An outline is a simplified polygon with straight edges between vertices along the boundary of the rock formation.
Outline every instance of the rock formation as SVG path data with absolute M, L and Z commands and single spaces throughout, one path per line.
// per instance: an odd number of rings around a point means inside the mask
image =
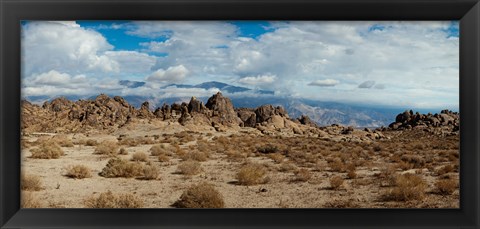
M 411 110 L 407 110 L 402 113 L 398 114 L 395 121 L 389 125 L 389 129 L 394 130 L 424 129 L 425 131 L 439 133 L 458 133 L 459 130 L 460 116 L 458 112 L 454 112 L 447 110 L 443 110 L 438 114 L 421 114 L 418 112 L 415 113 Z

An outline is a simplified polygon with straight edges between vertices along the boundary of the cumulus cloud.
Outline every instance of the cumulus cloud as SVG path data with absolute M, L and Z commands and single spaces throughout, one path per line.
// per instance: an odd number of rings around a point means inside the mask
M 101 34 L 92 30 L 87 30 L 78 26 L 75 22 L 30 22 L 23 26 L 22 33 L 22 65 L 25 75 L 28 76 L 33 73 L 46 72 L 52 70 L 56 70 L 61 72 L 80 73 L 84 73 L 97 71 L 102 72 L 114 72 L 119 70 L 119 64 L 105 56 L 103 53 L 113 48 Z
M 307 85 L 311 86 L 328 87 L 329 87 L 337 85 L 339 82 L 338 80 L 330 79 L 326 79 L 322 80 L 317 80 L 312 82 Z
M 362 83 L 358 85 L 358 88 L 371 88 L 375 85 L 375 81 L 366 81 L 362 82 Z
M 244 77 L 239 79 L 238 82 L 243 84 L 252 85 L 256 85 L 269 84 L 274 83 L 277 77 L 275 75 L 267 74 L 266 75 L 250 76 Z
M 131 36 L 141 37 L 152 40 L 142 43 L 139 50 L 117 51 L 98 30 L 84 28 L 73 22 L 31 22 L 22 27 L 22 80 L 56 70 L 57 81 L 73 81 L 75 77 L 84 75 L 91 86 L 105 78 L 117 82 L 121 79 L 133 80 L 148 79 L 151 88 L 157 88 L 154 83 L 182 82 L 188 77 L 192 84 L 215 80 L 231 84 L 238 83 L 254 86 L 258 89 L 274 89 L 276 94 L 293 95 L 306 98 L 357 103 L 359 102 L 385 104 L 386 98 L 398 104 L 407 104 L 414 100 L 419 104 L 458 103 L 459 61 L 459 38 L 448 33 L 452 23 L 448 21 L 396 22 L 321 22 L 315 21 L 269 22 L 269 31 L 254 38 L 240 37 L 237 26 L 227 22 L 141 22 L 123 23 L 115 27 Z M 52 87 L 54 82 L 39 77 L 35 84 Z M 414 98 L 403 92 L 416 89 L 426 95 Z M 430 95 L 436 91 L 442 91 L 442 101 Z M 319 75 L 329 76 L 327 80 L 318 80 Z M 379 90 L 351 90 L 355 88 L 370 88 Z M 321 92 L 310 86 L 326 87 Z M 148 87 L 139 87 L 137 91 L 148 91 Z M 114 83 L 110 90 L 117 90 Z M 31 88 L 36 85 L 27 85 Z
M 27 80 L 26 84 L 29 85 L 39 85 L 60 86 L 66 86 L 74 84 L 76 85 L 85 83 L 86 77 L 85 75 L 81 75 L 71 76 L 69 74 L 57 72 L 56 70 L 51 70 L 51 71 L 37 75 L 35 75 Z
M 176 66 L 170 67 L 165 70 L 164 69 L 160 69 L 154 72 L 149 76 L 145 79 L 148 81 L 155 82 L 168 83 L 172 83 L 179 82 L 183 81 L 189 72 L 187 68 L 186 69 L 183 65 L 180 65 Z

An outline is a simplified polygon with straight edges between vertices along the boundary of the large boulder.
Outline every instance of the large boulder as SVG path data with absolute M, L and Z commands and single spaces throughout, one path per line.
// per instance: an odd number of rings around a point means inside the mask
M 256 125 L 256 115 L 254 109 L 246 108 L 240 108 L 236 110 L 238 117 L 242 120 L 244 128 L 245 127 L 255 127 Z
M 233 125 L 238 126 L 243 123 L 235 111 L 232 103 L 230 99 L 225 97 L 219 92 L 218 93 L 209 98 L 205 106 L 212 111 L 212 118 L 214 119 L 215 123 L 219 123 L 223 125 Z

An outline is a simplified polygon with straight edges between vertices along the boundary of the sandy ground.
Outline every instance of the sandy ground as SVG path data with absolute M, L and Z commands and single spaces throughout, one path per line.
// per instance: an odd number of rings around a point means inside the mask
M 223 196 L 226 208 L 328 208 L 332 207 L 379 208 L 411 207 L 422 208 L 459 208 L 459 193 L 458 189 L 451 195 L 440 195 L 433 193 L 436 177 L 432 171 L 427 169 L 422 170 L 422 175 L 428 185 L 426 199 L 422 201 L 409 201 L 405 202 L 391 201 L 382 201 L 380 197 L 389 187 L 382 187 L 379 183 L 376 174 L 380 173 L 381 168 L 386 160 L 380 156 L 374 156 L 366 165 L 357 167 L 355 179 L 345 179 L 344 186 L 337 190 L 330 189 L 329 178 L 336 174 L 346 178 L 346 173 L 333 172 L 327 169 L 320 171 L 314 167 L 304 167 L 312 173 L 312 177 L 306 182 L 293 182 L 294 176 L 293 171 L 279 172 L 280 164 L 267 157 L 260 155 L 251 155 L 248 160 L 264 164 L 268 170 L 267 175 L 269 179 L 268 183 L 249 186 L 237 185 L 235 175 L 244 161 L 231 160 L 226 154 L 215 151 L 211 152 L 208 160 L 201 163 L 204 172 L 191 176 L 187 176 L 176 173 L 177 167 L 182 160 L 174 155 L 169 162 L 159 162 L 156 156 L 150 156 L 149 149 L 154 145 L 124 146 L 128 151 L 128 155 L 120 155 L 121 158 L 130 159 L 132 154 L 136 152 L 145 152 L 149 157 L 149 161 L 160 169 L 160 176 L 158 180 L 144 180 L 133 178 L 105 178 L 98 175 L 108 162 L 108 157 L 94 154 L 95 146 L 76 145 L 72 147 L 61 147 L 66 154 L 58 159 L 35 159 L 30 157 L 32 146 L 22 151 L 22 167 L 23 173 L 36 175 L 40 177 L 43 183 L 43 190 L 34 192 L 35 196 L 48 208 L 83 208 L 85 199 L 93 195 L 110 190 L 115 193 L 129 193 L 144 199 L 145 208 L 171 208 L 173 204 L 189 186 L 205 181 L 213 185 Z M 147 125 L 139 131 L 121 130 L 111 134 L 67 135 L 68 138 L 94 139 L 98 141 L 109 139 L 114 140 L 120 135 L 140 136 L 169 133 L 165 128 L 152 128 Z M 67 167 L 73 165 L 84 165 L 91 169 L 92 177 L 83 179 L 74 179 L 64 176 Z M 212 135 L 204 139 L 211 139 L 216 136 L 232 134 L 205 130 Z M 23 139 L 29 142 L 33 142 L 37 139 L 37 135 L 31 135 Z M 195 140 L 180 146 L 186 148 L 190 145 L 195 145 Z M 411 172 L 415 173 L 421 170 L 405 170 L 397 173 Z M 458 173 L 452 173 L 453 178 L 458 179 Z M 179 132 L 183 129 L 176 127 Z M 236 134 L 243 134 L 237 130 Z M 435 169 L 442 165 L 438 164 Z M 297 169 L 302 166 L 296 165 Z

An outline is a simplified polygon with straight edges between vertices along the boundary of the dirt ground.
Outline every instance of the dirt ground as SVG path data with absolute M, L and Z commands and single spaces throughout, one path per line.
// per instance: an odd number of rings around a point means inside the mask
M 111 191 L 116 194 L 129 193 L 142 200 L 144 208 L 171 208 L 187 188 L 195 184 L 206 182 L 213 185 L 223 198 L 226 208 L 459 208 L 458 182 L 459 178 L 459 136 L 439 136 L 419 131 L 394 131 L 385 133 L 390 139 L 367 142 L 346 142 L 294 135 L 290 136 L 272 136 L 264 135 L 252 128 L 245 128 L 224 132 L 218 132 L 213 129 L 205 129 L 190 131 L 177 123 L 172 123 L 161 126 L 139 125 L 135 128 L 121 129 L 111 133 L 67 134 L 62 136 L 72 143 L 73 147 L 61 146 L 65 154 L 57 159 L 42 159 L 32 158 L 32 151 L 53 135 L 42 133 L 31 133 L 23 137 L 24 146 L 22 153 L 22 174 L 39 176 L 42 184 L 40 190 L 31 192 L 43 208 L 84 208 L 86 199 L 104 192 Z M 116 141 L 119 147 L 127 149 L 127 155 L 115 155 L 129 161 L 135 152 L 143 152 L 148 155 L 149 164 L 157 167 L 160 173 L 158 179 L 146 180 L 140 177 L 122 178 L 124 177 L 106 178 L 98 175 L 113 156 L 94 154 L 96 147 L 85 144 L 88 139 L 100 142 L 107 140 Z M 396 177 L 407 173 L 419 177 L 426 185 L 413 192 L 420 192 L 421 197 L 404 198 L 392 197 L 395 188 L 402 190 L 401 184 L 395 182 Z M 264 182 L 251 185 L 239 184 L 237 174 L 243 165 L 252 163 L 262 165 L 266 172 Z M 200 152 L 208 156 L 205 160 L 199 160 L 203 171 L 194 175 L 185 175 L 178 172 L 177 166 L 185 160 L 185 153 Z M 65 176 L 68 166 L 85 165 L 90 171 L 92 176 L 84 179 L 75 179 Z M 155 145 L 162 145 L 166 148 L 168 161 L 162 162 L 150 153 L 150 148 Z M 456 183 L 453 191 L 440 192 L 435 183 L 441 180 L 446 180 Z M 330 179 L 335 176 L 339 176 L 344 183 L 334 189 Z M 125 143 L 118 139 L 132 138 L 133 143 Z

